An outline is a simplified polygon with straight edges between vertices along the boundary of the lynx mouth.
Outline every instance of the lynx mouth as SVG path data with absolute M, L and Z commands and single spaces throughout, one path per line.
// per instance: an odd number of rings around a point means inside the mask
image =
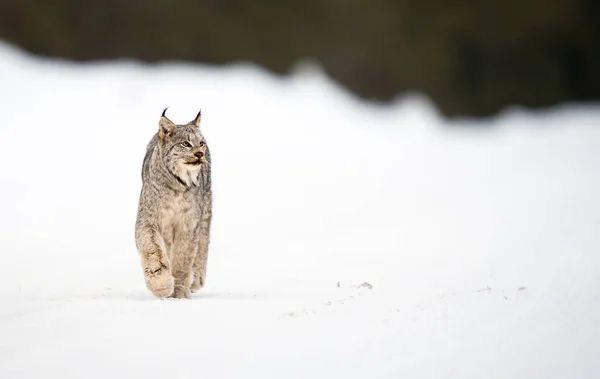
M 204 159 L 201 158 L 196 160 L 186 162 L 186 164 L 194 166 L 197 166 L 205 162 Z

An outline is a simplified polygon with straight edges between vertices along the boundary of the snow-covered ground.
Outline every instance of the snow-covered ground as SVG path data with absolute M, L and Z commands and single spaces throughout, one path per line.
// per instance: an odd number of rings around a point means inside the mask
M 359 101 L 317 71 L 304 67 L 288 78 L 277 78 L 255 67 L 243 65 L 221 68 L 176 64 L 148 66 L 135 63 L 81 64 L 34 58 L 5 45 L 0 45 L 0 378 L 470 378 L 533 378 L 600 378 L 600 108 L 568 106 L 535 113 L 513 110 L 493 119 L 446 122 L 427 101 L 415 95 L 388 107 Z M 166 105 L 173 122 L 188 122 L 202 107 L 204 131 L 212 150 L 215 200 L 213 236 L 210 249 L 207 286 L 191 300 L 158 300 L 145 288 L 133 235 L 145 148 Z

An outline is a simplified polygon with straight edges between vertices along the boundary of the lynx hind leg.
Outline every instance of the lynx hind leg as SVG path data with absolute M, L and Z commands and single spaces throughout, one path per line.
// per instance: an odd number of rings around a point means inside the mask
M 191 292 L 196 292 L 204 286 L 205 282 L 206 273 L 207 255 L 207 244 L 201 242 L 198 254 L 194 263 L 193 271 L 194 277 L 191 287 Z
M 144 274 L 146 286 L 154 295 L 160 298 L 164 298 L 172 295 L 174 290 L 174 280 L 171 271 L 168 257 L 161 247 L 154 241 L 155 235 L 150 229 L 142 230 L 137 233 L 137 242 L 139 251 L 141 256 L 142 266 Z
M 191 287 L 192 292 L 195 292 L 201 289 L 204 285 L 206 281 L 206 273 L 208 253 L 209 237 L 209 228 L 206 222 L 201 228 L 200 238 L 198 252 L 196 258 L 194 262 L 193 271 L 193 281 Z

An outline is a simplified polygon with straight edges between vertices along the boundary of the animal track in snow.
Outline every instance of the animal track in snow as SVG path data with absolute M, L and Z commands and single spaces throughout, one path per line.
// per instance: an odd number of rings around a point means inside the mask
M 342 286 L 338 280 L 336 287 L 343 290 L 346 295 L 333 299 L 325 300 L 320 306 L 308 309 L 303 309 L 299 311 L 292 311 L 286 312 L 281 315 L 283 317 L 295 317 L 314 314 L 318 313 L 318 309 L 324 306 L 328 308 L 340 306 L 355 301 L 366 293 L 365 290 L 373 290 L 373 285 L 368 282 L 362 282 L 358 284 L 346 286 Z

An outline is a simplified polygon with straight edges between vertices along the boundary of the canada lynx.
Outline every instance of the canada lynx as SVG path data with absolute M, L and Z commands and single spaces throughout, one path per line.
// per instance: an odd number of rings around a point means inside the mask
M 135 231 L 136 245 L 140 255 L 147 288 L 157 297 L 191 298 L 191 292 L 199 290 L 205 284 L 210 228 L 212 215 L 211 164 L 210 152 L 200 129 L 201 112 L 192 121 L 183 125 L 176 125 L 165 116 L 166 108 L 159 120 L 159 129 L 148 144 L 142 167 L 142 184 Z

